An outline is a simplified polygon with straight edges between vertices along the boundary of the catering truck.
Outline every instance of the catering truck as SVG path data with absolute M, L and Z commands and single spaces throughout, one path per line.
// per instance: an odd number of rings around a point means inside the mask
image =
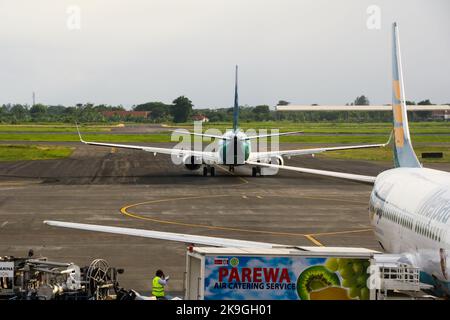
M 193 300 L 353 300 L 406 299 L 435 299 L 427 293 L 431 286 L 420 283 L 419 269 L 399 261 L 397 256 L 362 248 L 334 247 L 290 247 L 281 246 L 269 249 L 201 247 L 189 247 L 186 256 L 185 299 Z
M 361 248 L 317 247 L 283 247 L 267 249 L 240 248 L 193 247 L 187 252 L 185 290 L 185 299 L 196 300 L 299 300 L 324 300 L 337 299 L 342 300 L 363 299 L 375 299 L 375 288 L 369 289 L 370 266 L 375 262 L 373 258 L 377 251 Z

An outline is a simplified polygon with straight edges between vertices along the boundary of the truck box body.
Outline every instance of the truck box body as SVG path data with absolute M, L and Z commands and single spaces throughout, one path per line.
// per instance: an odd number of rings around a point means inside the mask
M 271 249 L 237 248 L 221 248 L 195 247 L 187 253 L 185 298 L 192 300 L 202 299 L 207 300 L 298 300 L 337 299 L 341 300 L 350 299 L 370 299 L 373 292 L 367 287 L 368 271 L 376 251 L 360 248 L 306 247 L 283 247 Z

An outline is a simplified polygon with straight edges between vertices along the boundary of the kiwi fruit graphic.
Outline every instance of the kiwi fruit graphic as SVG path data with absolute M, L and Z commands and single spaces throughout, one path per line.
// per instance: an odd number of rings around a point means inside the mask
M 301 273 L 297 280 L 297 292 L 301 300 L 310 300 L 310 293 L 321 289 L 333 286 L 340 286 L 340 282 L 339 278 L 335 273 L 330 271 L 323 266 L 313 266 L 306 269 Z
M 342 287 L 347 288 L 349 293 L 349 296 L 353 299 L 357 299 L 366 300 L 370 298 L 370 293 L 367 287 L 367 280 L 369 277 L 367 270 L 371 262 L 358 259 L 340 258 L 330 258 L 326 261 L 325 265 L 328 269 L 337 267 L 337 271 L 340 275 L 342 279 Z

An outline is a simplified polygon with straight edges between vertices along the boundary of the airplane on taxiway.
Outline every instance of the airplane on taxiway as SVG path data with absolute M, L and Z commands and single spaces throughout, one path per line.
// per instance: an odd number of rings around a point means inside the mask
M 230 171 L 234 171 L 235 167 L 249 164 L 250 162 L 267 163 L 284 165 L 284 160 L 283 156 L 312 155 L 323 152 L 331 151 L 355 149 L 385 147 L 389 142 L 382 144 L 359 145 L 290 150 L 284 150 L 257 152 L 251 152 L 251 140 L 292 134 L 301 133 L 301 131 L 269 134 L 253 135 L 248 135 L 239 128 L 238 121 L 239 115 L 238 92 L 238 68 L 236 65 L 235 92 L 233 114 L 233 129 L 226 131 L 223 135 L 189 132 L 184 132 L 174 131 L 178 133 L 217 139 L 218 143 L 215 151 L 192 150 L 181 148 L 163 148 L 157 147 L 94 142 L 84 141 L 77 126 L 80 142 L 90 145 L 119 148 L 139 150 L 150 152 L 156 155 L 157 153 L 166 154 L 182 158 L 182 164 L 189 170 L 198 170 L 203 167 L 203 175 L 215 176 L 215 169 L 214 165 L 223 165 L 228 166 Z M 261 175 L 261 167 L 257 165 L 252 165 L 252 176 Z

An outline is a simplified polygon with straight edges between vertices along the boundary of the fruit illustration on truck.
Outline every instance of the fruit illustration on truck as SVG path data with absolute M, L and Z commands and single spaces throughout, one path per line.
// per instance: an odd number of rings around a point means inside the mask
M 367 287 L 367 280 L 369 276 L 367 270 L 370 264 L 368 260 L 341 258 L 328 258 L 323 265 L 318 265 L 309 267 L 301 272 L 297 280 L 297 292 L 300 299 L 305 300 L 347 300 L 356 299 L 365 300 L 369 299 L 369 290 Z

